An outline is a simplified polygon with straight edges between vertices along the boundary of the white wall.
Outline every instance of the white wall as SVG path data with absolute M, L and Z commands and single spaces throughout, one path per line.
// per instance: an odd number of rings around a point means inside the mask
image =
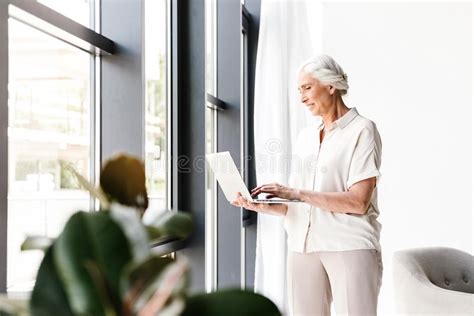
M 347 103 L 349 107 L 356 106 L 361 114 L 376 122 L 383 140 L 382 175 L 379 192 L 380 220 L 383 226 L 381 239 L 385 269 L 380 301 L 380 315 L 390 315 L 393 311 L 391 262 L 394 251 L 407 248 L 430 246 L 449 246 L 473 253 L 472 177 L 473 147 L 472 124 L 472 3 L 431 2 L 413 3 L 408 2 L 388 3 L 338 3 L 330 2 L 323 5 L 323 51 L 336 59 L 349 75 L 350 88 Z

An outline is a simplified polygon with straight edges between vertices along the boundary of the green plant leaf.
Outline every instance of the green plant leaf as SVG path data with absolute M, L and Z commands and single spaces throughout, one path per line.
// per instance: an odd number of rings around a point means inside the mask
M 135 208 L 129 207 L 115 203 L 111 204 L 110 212 L 111 218 L 119 225 L 126 236 L 130 246 L 133 256 L 133 260 L 137 261 L 141 261 L 150 255 L 150 249 L 148 235 L 141 220 L 139 211 Z
M 163 213 L 154 221 L 150 224 L 146 226 L 148 234 L 150 240 L 154 240 L 159 239 L 165 237 L 169 237 L 186 238 L 192 233 L 193 229 L 193 221 L 189 213 L 168 211 Z
M 281 314 L 275 304 L 267 298 L 259 294 L 249 291 L 244 291 L 237 289 L 230 289 L 207 294 L 199 294 L 188 298 L 186 307 L 181 316 L 219 316 L 223 315 L 230 316 L 252 316 L 256 315 L 263 316 L 280 316 Z
M 54 246 L 47 249 L 44 257 L 40 265 L 37 276 L 35 285 L 32 294 L 30 304 L 31 314 L 37 316 L 63 315 L 66 316 L 73 315 L 67 296 L 56 269 L 53 259 Z
M 175 314 L 180 314 L 183 309 L 184 311 L 184 290 L 187 284 L 187 273 L 189 269 L 189 266 L 186 259 L 182 258 L 166 266 L 161 274 L 143 291 L 144 293 L 137 302 L 139 312 L 138 316 L 153 315 L 161 315 L 164 313 L 171 313 L 178 310 L 180 311 Z
M 56 241 L 54 248 L 54 261 L 74 313 L 82 315 L 105 315 L 107 310 L 106 306 L 109 301 L 114 307 L 115 311 L 121 311 L 121 301 L 118 289 L 119 289 L 120 275 L 125 265 L 133 259 L 132 252 L 125 234 L 120 227 L 111 217 L 109 212 L 78 212 L 72 216 L 66 224 L 63 231 Z M 102 275 L 106 285 L 100 287 L 96 286 Z M 91 263 L 94 268 L 93 276 L 90 271 Z
M 39 250 L 46 251 L 53 243 L 55 239 L 44 236 L 28 236 L 23 243 L 22 242 L 21 249 L 22 251 L 29 250 Z
M 87 260 L 84 264 L 91 277 L 96 289 L 103 308 L 104 308 L 104 314 L 110 316 L 114 316 L 118 314 L 118 311 L 116 311 L 111 300 L 109 291 L 109 287 L 105 279 L 104 274 L 99 267 L 97 261 Z
M 123 272 L 120 285 L 120 290 L 123 301 L 129 311 L 138 312 L 145 302 L 149 300 L 156 288 L 161 275 L 167 266 L 175 262 L 172 259 L 163 257 L 151 256 L 140 262 L 135 262 L 128 265 Z

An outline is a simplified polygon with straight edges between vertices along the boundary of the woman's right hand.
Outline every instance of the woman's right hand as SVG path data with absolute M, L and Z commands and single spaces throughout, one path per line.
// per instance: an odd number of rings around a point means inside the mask
M 276 204 L 260 203 L 256 203 L 252 202 L 247 199 L 239 192 L 238 192 L 235 200 L 231 202 L 231 204 L 238 207 L 242 207 L 248 210 L 270 214 L 275 215 L 286 216 L 287 206 L 288 205 L 280 203 Z
M 257 203 L 251 202 L 247 199 L 239 192 L 238 191 L 236 198 L 236 200 L 232 201 L 231 204 L 238 207 L 242 207 L 248 210 L 250 210 L 258 212 L 264 209 L 266 204 L 262 203 Z

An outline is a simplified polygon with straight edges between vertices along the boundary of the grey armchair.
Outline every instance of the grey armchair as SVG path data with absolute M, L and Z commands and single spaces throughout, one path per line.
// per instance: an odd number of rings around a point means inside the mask
M 395 301 L 395 306 L 397 313 L 407 315 L 474 315 L 474 257 L 470 254 L 451 248 L 432 247 L 434 248 L 421 248 L 398 251 L 393 255 L 393 269 Z

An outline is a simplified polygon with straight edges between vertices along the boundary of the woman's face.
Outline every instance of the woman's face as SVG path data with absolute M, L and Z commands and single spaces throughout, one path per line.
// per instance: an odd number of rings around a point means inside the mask
M 298 84 L 298 89 L 300 93 L 301 98 L 301 102 L 305 104 L 313 115 L 320 116 L 328 112 L 331 106 L 331 102 L 335 90 L 336 89 L 330 86 L 322 85 L 318 80 L 314 78 L 310 75 L 306 73 L 301 72 L 299 75 Z

